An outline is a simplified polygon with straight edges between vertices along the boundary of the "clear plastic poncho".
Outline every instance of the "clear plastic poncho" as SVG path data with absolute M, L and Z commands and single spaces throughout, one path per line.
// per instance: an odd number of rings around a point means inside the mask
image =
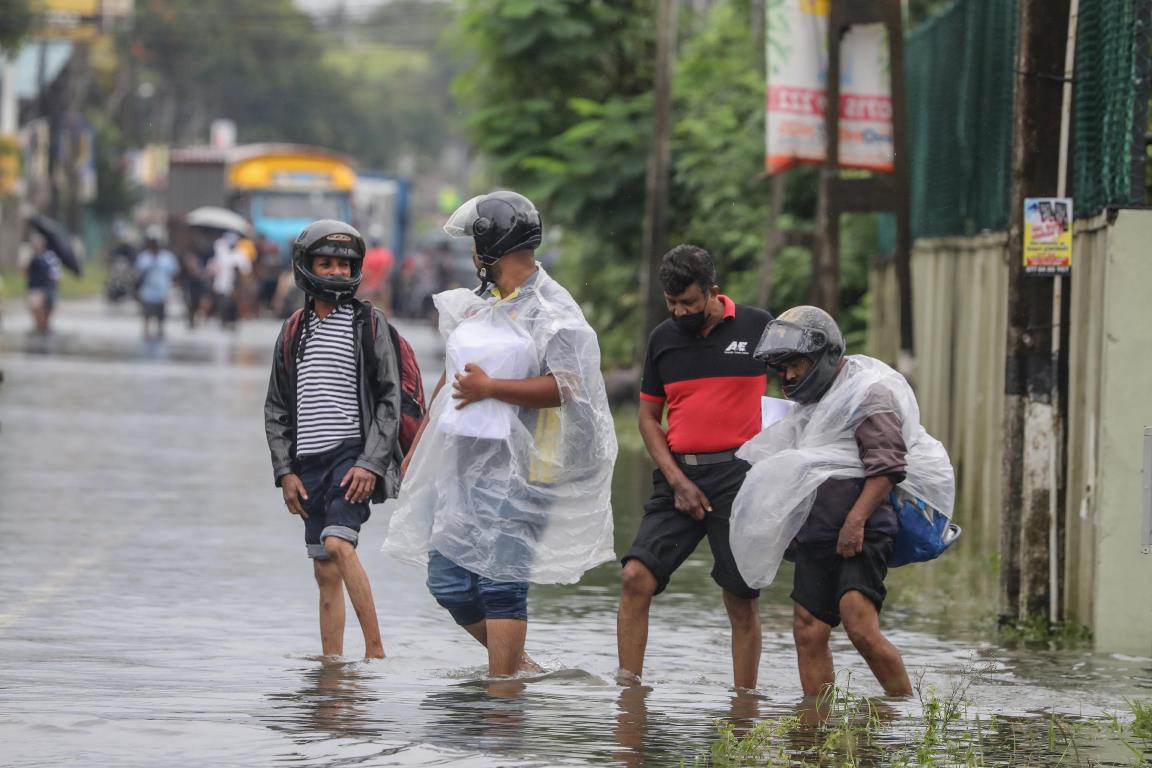
M 828 391 L 814 404 L 797 404 L 786 416 L 744 444 L 736 455 L 753 464 L 732 505 L 730 535 L 731 547 L 740 573 L 749 585 L 758 589 L 772 583 L 787 547 L 806 521 L 819 486 L 828 479 L 865 476 L 855 439 L 855 430 L 863 420 L 876 413 L 893 412 L 900 416 L 906 448 L 907 475 L 896 490 L 918 498 L 950 519 L 955 501 L 954 473 L 944 446 L 924 430 L 915 396 L 905 378 L 883 362 L 866 356 L 849 356 Z
M 573 298 L 541 269 L 534 281 L 504 300 L 483 299 L 463 288 L 434 295 L 442 335 L 446 338 L 446 383 L 429 408 L 429 422 L 410 462 L 383 549 L 399 560 L 425 566 L 429 550 L 436 550 L 462 567 L 492 580 L 573 583 L 588 569 L 614 558 L 610 494 L 617 444 L 601 372 L 598 340 Z M 456 409 L 451 382 L 469 361 L 478 365 L 491 377 L 524 379 L 551 373 L 560 389 L 561 406 L 548 409 L 522 408 L 491 399 Z

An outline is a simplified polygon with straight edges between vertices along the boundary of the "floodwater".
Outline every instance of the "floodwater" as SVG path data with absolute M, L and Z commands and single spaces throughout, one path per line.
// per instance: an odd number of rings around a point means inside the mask
M 764 651 L 758 691 L 737 693 L 730 688 L 728 633 L 718 590 L 710 581 L 707 547 L 689 561 L 654 605 L 644 687 L 621 689 L 614 684 L 617 565 L 602 565 L 574 586 L 532 588 L 528 649 L 548 673 L 515 682 L 485 682 L 486 656 L 427 596 L 421 573 L 381 554 L 388 510 L 376 506 L 359 548 L 374 589 L 388 659 L 360 661 L 361 640 L 351 610 L 343 660 L 319 659 L 315 588 L 299 521 L 286 513 L 272 482 L 262 428 L 262 405 L 275 323 L 253 321 L 233 337 L 211 328 L 190 333 L 174 327 L 166 345 L 142 344 L 135 320 L 65 303 L 50 353 L 29 353 L 18 318 L 6 317 L 0 407 L 0 763 L 7 766 L 264 765 L 320 766 L 707 765 L 720 720 L 746 725 L 795 713 L 800 700 L 790 634 L 789 571 L 763 596 Z M 943 691 L 967 681 L 968 714 L 985 722 L 985 764 L 1008 764 L 1028 728 L 1042 734 L 1053 713 L 1077 719 L 1131 718 L 1127 701 L 1152 697 L 1152 660 L 998 645 L 994 630 L 996 571 L 994 559 L 964 544 L 937 562 L 893 571 L 883 622 L 914 675 Z M 647 490 L 649 465 L 626 429 L 615 484 L 617 552 L 626 549 Z M 1083 739 L 1076 745 L 1076 763 L 1065 747 L 1051 744 L 1018 764 L 1130 764 L 1135 755 L 1113 738 Z M 915 738 L 921 703 L 879 700 L 886 723 L 875 760 Z M 870 698 L 881 694 L 866 668 L 839 631 L 833 651 L 844 682 Z M 405 326 L 402 331 L 425 352 L 425 374 L 435 380 L 436 341 L 429 329 Z M 962 675 L 973 663 L 989 667 L 975 678 Z

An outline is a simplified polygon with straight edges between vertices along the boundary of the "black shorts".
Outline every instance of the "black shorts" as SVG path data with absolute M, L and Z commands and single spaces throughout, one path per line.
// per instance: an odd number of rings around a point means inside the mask
M 346 488 L 339 486 L 343 477 L 355 465 L 361 451 L 360 441 L 351 440 L 322 453 L 298 458 L 299 476 L 310 498 L 302 503 L 308 517 L 304 521 L 307 554 L 310 558 L 324 560 L 329 558 L 323 540 L 330 536 L 346 540 L 355 546 L 358 542 L 361 527 L 371 515 L 368 502 L 352 503 L 345 498 Z
M 886 594 L 884 582 L 887 572 L 887 563 L 892 547 L 890 539 L 875 541 L 865 540 L 862 552 L 846 560 L 836 553 L 834 543 L 821 546 L 796 544 L 791 552 L 795 557 L 794 585 L 791 599 L 806 609 L 819 620 L 833 627 L 840 623 L 839 601 L 849 591 L 860 592 L 874 603 L 878 612 L 881 610 Z
M 725 463 L 700 466 L 680 466 L 687 477 L 695 483 L 710 501 L 712 509 L 701 521 L 675 509 L 674 493 L 661 470 L 653 472 L 653 492 L 645 507 L 645 512 L 633 544 L 620 562 L 637 559 L 646 566 L 657 579 L 657 595 L 666 589 L 672 575 L 692 553 L 702 538 L 707 536 L 714 560 L 711 576 L 720 587 L 738 597 L 746 599 L 759 597 L 759 591 L 748 586 L 737 569 L 729 542 L 729 525 L 731 506 L 750 466 L 747 462 L 737 460 Z

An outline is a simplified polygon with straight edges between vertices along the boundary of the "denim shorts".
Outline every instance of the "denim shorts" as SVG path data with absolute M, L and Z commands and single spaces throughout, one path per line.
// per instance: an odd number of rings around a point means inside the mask
M 498 582 L 478 575 L 460 566 L 437 551 L 428 552 L 427 583 L 428 589 L 440 605 L 448 611 L 458 625 L 467 626 L 486 619 L 504 619 L 527 620 L 527 608 L 528 582 Z
M 351 439 L 326 452 L 298 458 L 299 475 L 309 497 L 302 505 L 308 516 L 304 521 L 307 555 L 315 560 L 329 558 L 322 541 L 331 535 L 357 545 L 361 526 L 371 516 L 368 502 L 354 503 L 345 500 L 346 488 L 339 486 L 343 477 L 355 464 L 361 452 L 361 443 Z

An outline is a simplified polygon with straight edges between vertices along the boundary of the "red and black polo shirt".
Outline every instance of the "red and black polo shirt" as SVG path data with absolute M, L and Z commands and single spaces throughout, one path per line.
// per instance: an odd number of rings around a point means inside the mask
M 684 334 L 670 317 L 652 331 L 647 345 L 640 397 L 651 402 L 668 404 L 667 438 L 670 449 L 676 453 L 708 453 L 734 449 L 761 431 L 761 400 L 767 385 L 766 365 L 751 356 L 772 316 L 766 310 L 733 303 L 728 297 L 720 295 L 725 317 L 705 337 Z

